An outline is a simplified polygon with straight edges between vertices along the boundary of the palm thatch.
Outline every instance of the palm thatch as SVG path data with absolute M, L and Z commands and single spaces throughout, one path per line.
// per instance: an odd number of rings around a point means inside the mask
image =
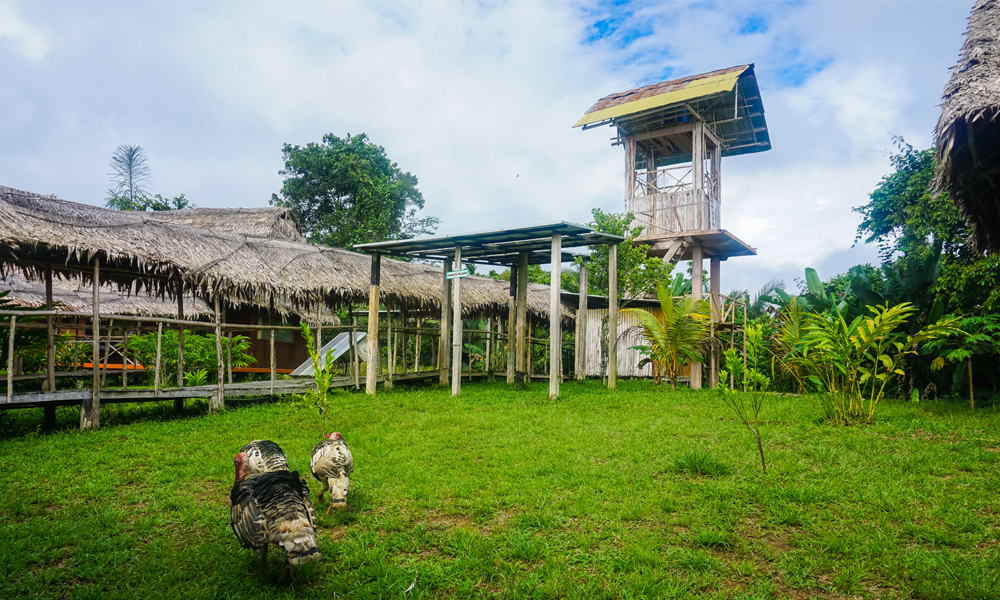
M 958 202 L 963 214 L 972 226 L 972 245 L 981 252 L 1000 252 L 1000 124 L 996 121 L 1000 113 L 1000 0 L 978 0 L 969 18 L 969 25 L 959 60 L 944 91 L 941 116 L 935 131 L 935 144 L 937 148 L 937 170 L 934 185 L 936 193 L 947 192 Z
M 30 277 L 39 278 L 46 265 L 66 278 L 80 276 L 86 286 L 92 276 L 92 258 L 101 260 L 101 281 L 114 284 L 118 290 L 132 295 L 173 296 L 179 281 L 185 291 L 209 298 L 218 295 L 228 303 L 300 307 L 304 311 L 319 304 L 330 308 L 368 301 L 371 257 L 349 251 L 294 241 L 204 228 L 176 222 L 177 217 L 162 218 L 153 213 L 109 210 L 0 186 L 0 267 L 8 265 Z M 381 298 L 396 308 L 437 309 L 440 304 L 443 275 L 440 267 L 382 259 Z M 464 280 L 462 314 L 468 316 L 490 312 L 505 314 L 509 304 L 508 283 L 472 276 Z M 548 286 L 530 286 L 527 307 L 533 318 L 546 319 L 549 307 Z M 572 320 L 574 314 L 564 307 L 562 318 Z M 202 223 L 220 221 L 206 217 Z
M 143 213 L 146 217 L 154 220 L 249 236 L 288 240 L 305 243 L 306 239 L 302 234 L 300 222 L 292 210 L 284 207 L 263 207 L 261 208 L 196 208 L 168 211 L 158 211 Z

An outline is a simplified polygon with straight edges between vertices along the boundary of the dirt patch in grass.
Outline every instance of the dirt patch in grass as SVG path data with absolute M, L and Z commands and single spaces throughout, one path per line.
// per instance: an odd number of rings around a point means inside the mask
M 428 524 L 445 528 L 453 528 L 462 527 L 469 528 L 473 527 L 471 518 L 465 515 L 455 514 L 447 515 L 441 514 L 441 511 L 435 510 L 427 514 L 426 521 Z

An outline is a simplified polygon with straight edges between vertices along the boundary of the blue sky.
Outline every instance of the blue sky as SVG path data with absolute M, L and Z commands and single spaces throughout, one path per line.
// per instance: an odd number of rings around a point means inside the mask
M 91 204 L 104 203 L 111 153 L 122 143 L 141 145 L 149 154 L 154 191 L 170 197 L 182 193 L 200 206 L 263 206 L 280 187 L 281 145 L 318 142 L 324 134 L 368 133 L 405 170 L 417 176 L 427 204 L 424 213 L 442 218 L 441 234 L 555 221 L 588 222 L 591 208 L 623 210 L 622 150 L 609 144 L 610 129 L 582 131 L 570 127 L 600 96 L 656 81 L 754 62 L 774 149 L 724 160 L 722 226 L 757 248 L 759 256 L 726 261 L 722 289 L 755 288 L 773 276 L 791 281 L 812 265 L 826 278 L 856 263 L 877 261 L 873 247 L 852 248 L 858 219 L 851 209 L 862 204 L 887 169 L 894 134 L 921 148 L 929 146 L 949 68 L 956 62 L 971 2 L 430 2 L 426 3 L 296 2 L 0 2 L 0 184 Z

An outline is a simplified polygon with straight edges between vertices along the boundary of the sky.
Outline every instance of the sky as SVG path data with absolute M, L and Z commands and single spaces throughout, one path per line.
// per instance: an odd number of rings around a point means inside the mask
M 610 145 L 611 129 L 573 130 L 572 125 L 602 96 L 660 81 L 753 62 L 772 144 L 770 151 L 722 160 L 722 226 L 757 249 L 757 256 L 729 259 L 722 266 L 722 290 L 756 289 L 773 277 L 794 284 L 811 265 L 826 279 L 856 264 L 878 262 L 875 247 L 855 243 L 859 207 L 889 170 L 895 135 L 919 149 L 930 147 L 942 90 L 958 55 L 972 1 L 920 2 L 444 2 L 63 2 L 0 2 L 0 185 L 102 206 L 108 194 L 111 153 L 122 143 L 144 148 L 152 171 L 152 191 L 170 197 L 181 194 L 202 207 L 264 207 L 281 188 L 282 146 L 320 142 L 324 134 L 367 134 L 403 170 L 416 176 L 427 205 L 420 215 L 440 217 L 439 235 L 562 221 L 588 223 L 592 209 L 624 211 L 623 150 Z

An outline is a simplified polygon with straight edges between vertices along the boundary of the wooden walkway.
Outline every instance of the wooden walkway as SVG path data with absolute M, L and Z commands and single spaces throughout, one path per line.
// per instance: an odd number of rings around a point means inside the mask
M 142 402 L 150 402 L 194 398 L 208 398 L 216 395 L 219 387 L 215 384 L 200 386 L 192 386 L 181 388 L 162 388 L 157 395 L 152 388 L 102 388 L 100 395 L 101 403 Z M 265 396 L 302 393 L 315 388 L 314 379 L 310 378 L 300 378 L 227 384 L 223 386 L 225 397 Z M 61 390 L 54 392 L 37 392 L 14 394 L 8 404 L 4 396 L 0 396 L 0 410 L 9 409 L 79 404 L 91 395 L 91 389 L 79 389 L 77 390 Z M 394 383 L 426 379 L 438 380 L 439 372 L 435 370 L 416 373 L 396 374 L 393 378 Z M 333 380 L 332 387 L 342 388 L 355 386 L 355 377 L 338 377 Z M 378 380 L 379 384 L 385 381 L 385 375 L 379 375 Z M 362 376 L 359 387 L 364 390 L 365 380 Z M 474 373 L 474 377 L 483 377 L 486 373 Z

